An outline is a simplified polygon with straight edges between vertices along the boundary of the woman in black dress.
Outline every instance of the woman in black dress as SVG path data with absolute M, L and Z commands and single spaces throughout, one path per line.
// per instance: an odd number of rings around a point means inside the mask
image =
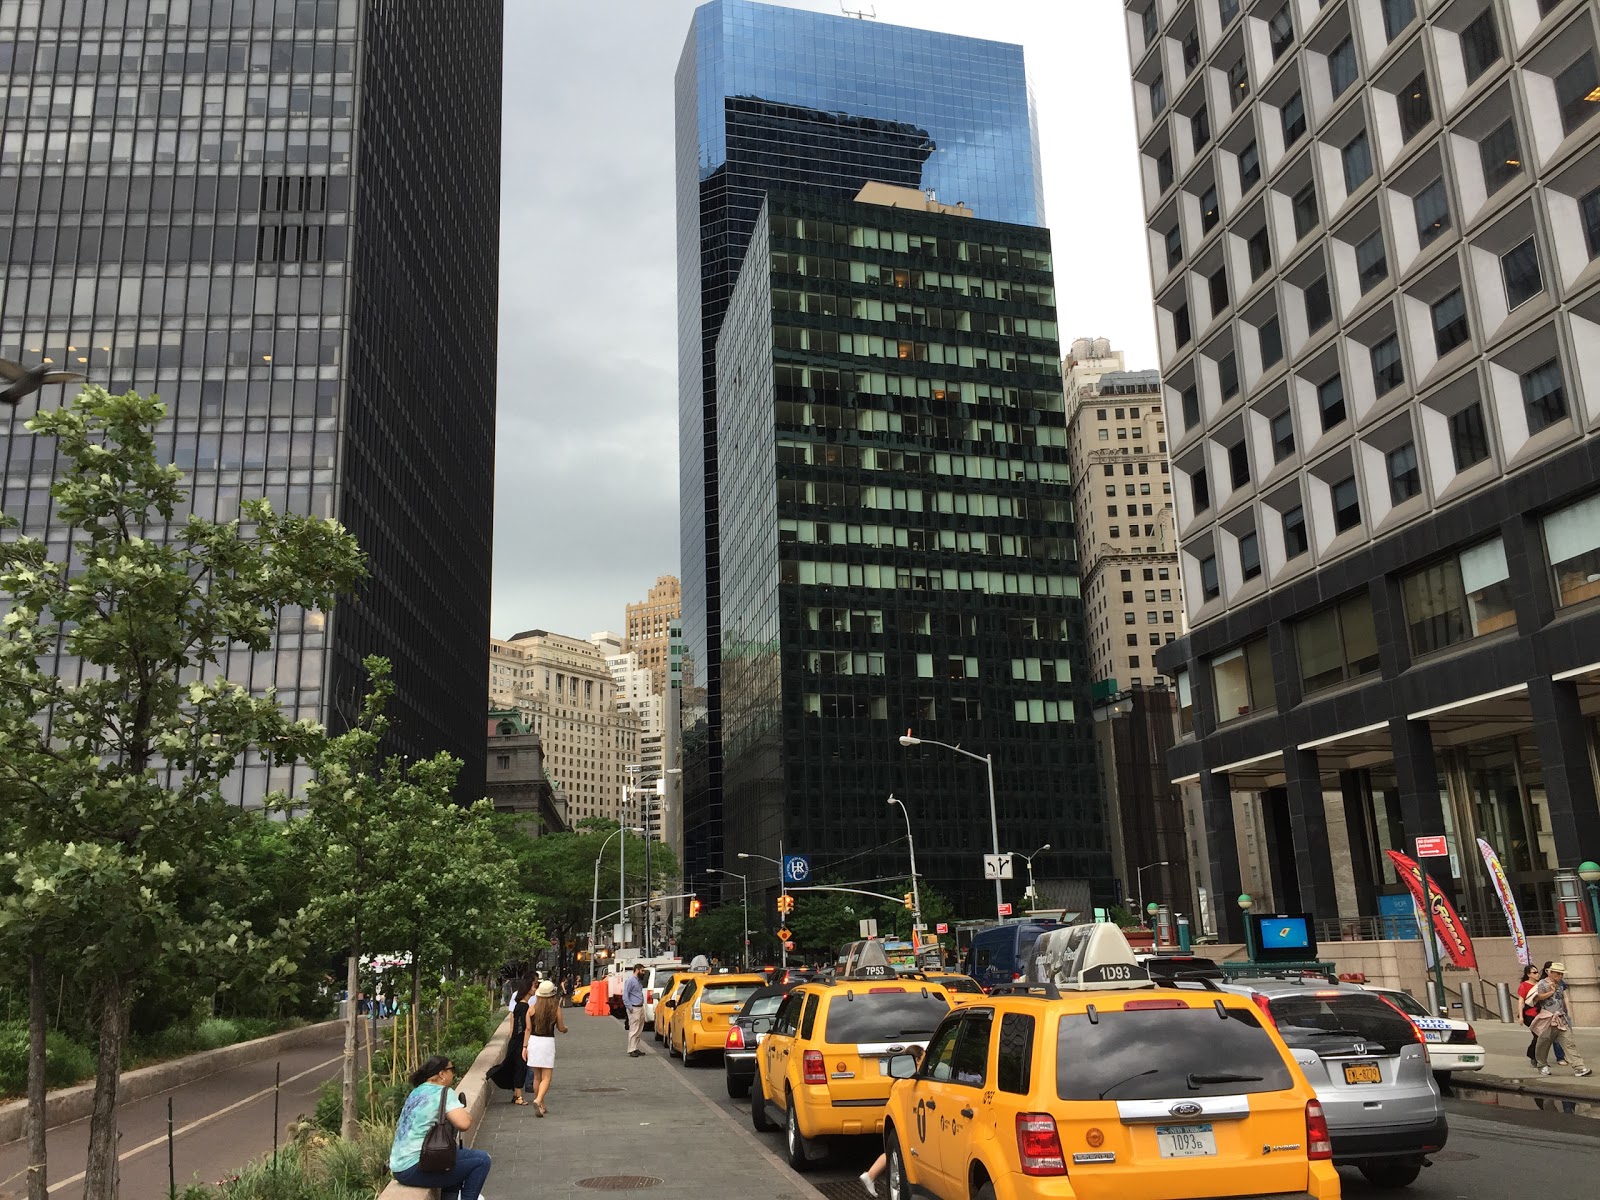
M 529 1074 L 526 1058 L 527 1018 L 537 980 L 535 975 L 531 974 L 520 982 L 511 1000 L 513 1023 L 502 1060 L 486 1076 L 499 1087 L 513 1091 L 513 1103 L 524 1106 L 528 1103 L 523 1097 L 523 1090 Z

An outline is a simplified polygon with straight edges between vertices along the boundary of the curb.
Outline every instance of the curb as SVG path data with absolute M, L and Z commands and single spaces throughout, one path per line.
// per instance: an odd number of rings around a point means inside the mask
M 508 1013 L 458 1085 L 458 1089 L 468 1094 L 467 1108 L 472 1124 L 460 1140 L 469 1147 L 473 1144 L 489 1101 L 491 1087 L 486 1078 L 487 1072 L 500 1062 L 510 1035 L 513 1014 Z M 391 1180 L 378 1195 L 378 1200 L 428 1200 L 438 1195 L 436 1190 L 410 1187 Z
M 1600 1105 L 1600 1095 L 1593 1091 L 1562 1087 L 1558 1084 L 1541 1083 L 1537 1085 L 1531 1085 L 1520 1080 L 1479 1073 L 1473 1073 L 1470 1079 L 1452 1080 L 1452 1087 L 1521 1094 L 1530 1096 L 1590 1103 Z
M 292 1029 L 273 1035 L 179 1058 L 122 1073 L 117 1090 L 118 1105 L 141 1100 L 233 1067 L 268 1057 L 276 1052 L 316 1042 L 329 1032 L 342 1030 L 343 1022 L 338 1019 Z M 91 1081 L 51 1091 L 46 1098 L 46 1130 L 52 1129 L 88 1117 L 92 1111 L 95 1084 Z M 27 1105 L 26 1098 L 0 1103 L 0 1146 L 24 1137 Z

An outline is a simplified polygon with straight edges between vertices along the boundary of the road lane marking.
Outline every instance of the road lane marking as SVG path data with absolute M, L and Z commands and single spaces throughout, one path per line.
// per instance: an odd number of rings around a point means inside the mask
M 272 1095 L 276 1088 L 266 1088 L 192 1122 L 173 1130 L 171 1135 L 174 1141 L 180 1136 L 261 1098 Z M 164 1134 L 118 1155 L 116 1160 L 121 1163 L 143 1152 L 161 1145 L 167 1141 L 168 1135 Z M 342 1053 L 282 1081 L 284 1086 L 344 1059 Z M 86 1170 L 68 1178 L 53 1182 L 49 1185 L 53 1188 L 65 1187 L 86 1179 Z

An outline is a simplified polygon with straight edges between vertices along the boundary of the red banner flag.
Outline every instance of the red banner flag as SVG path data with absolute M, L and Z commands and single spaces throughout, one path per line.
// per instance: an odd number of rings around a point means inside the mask
M 1449 959 L 1457 967 L 1476 971 L 1477 963 L 1472 942 L 1458 914 L 1430 875 L 1427 900 L 1424 899 L 1421 869 L 1415 860 L 1395 850 L 1386 850 L 1398 873 L 1419 906 L 1431 914 L 1434 927 Z

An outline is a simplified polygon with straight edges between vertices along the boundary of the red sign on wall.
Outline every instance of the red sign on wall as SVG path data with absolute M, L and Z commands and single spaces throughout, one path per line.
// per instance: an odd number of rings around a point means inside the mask
M 1416 838 L 1416 850 L 1418 858 L 1439 857 L 1449 857 L 1449 849 L 1447 837 L 1440 835 L 1435 836 L 1424 836 Z
M 998 911 L 1000 916 L 1008 916 L 1012 915 L 1013 910 L 1011 902 L 1002 902 L 999 906 Z
M 949 927 L 947 923 L 936 923 L 936 933 L 942 935 L 948 934 L 949 930 Z

